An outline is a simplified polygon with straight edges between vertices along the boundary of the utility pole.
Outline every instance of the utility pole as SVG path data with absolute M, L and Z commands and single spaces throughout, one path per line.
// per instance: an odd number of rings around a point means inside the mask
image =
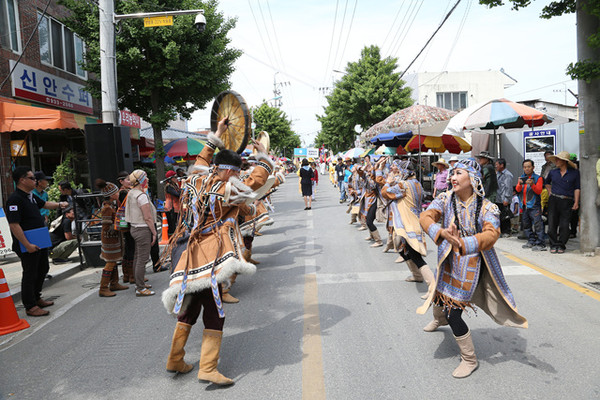
M 278 83 L 276 79 L 276 75 L 280 72 L 275 72 L 274 77 L 274 90 L 273 88 L 274 99 L 277 99 L 274 104 L 275 107 L 281 107 L 282 105 L 282 101 L 280 100 L 282 96 L 280 88 L 284 86 L 289 86 L 291 82 L 280 82 Z
M 115 32 L 114 25 L 114 0 L 99 0 L 99 17 L 100 35 L 99 39 L 100 51 L 101 87 L 102 121 L 105 123 L 111 123 L 116 126 L 119 120 L 118 116 L 117 93 L 116 68 Z
M 584 123 L 583 127 L 584 131 L 579 140 L 581 184 L 580 215 L 581 222 L 580 229 L 580 250 L 586 255 L 594 255 L 594 251 L 600 246 L 600 213 L 595 201 L 599 193 L 599 184 L 596 175 L 596 165 L 600 156 L 600 105 L 597 100 L 600 90 L 600 78 L 596 78 L 589 83 L 582 80 L 578 81 L 580 120 Z M 586 13 L 585 8 L 591 7 L 591 0 L 577 0 L 576 4 L 577 26 L 577 44 L 578 60 L 600 60 L 600 50 L 590 47 L 587 42 L 587 38 L 596 33 L 600 27 L 600 18 Z

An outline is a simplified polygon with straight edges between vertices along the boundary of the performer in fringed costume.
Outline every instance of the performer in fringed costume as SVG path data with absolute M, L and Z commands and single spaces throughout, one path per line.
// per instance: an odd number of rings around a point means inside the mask
M 382 188 L 382 196 L 391 201 L 389 205 L 396 241 L 401 255 L 405 260 L 412 274 L 406 280 L 410 282 L 420 282 L 424 280 L 428 285 L 428 293 L 434 289 L 435 278 L 433 273 L 423 258 L 427 253 L 425 235 L 419 223 L 419 217 L 421 213 L 423 189 L 410 166 L 410 160 L 395 160 L 393 164 L 397 172 Z M 428 294 L 422 297 L 427 298 Z
M 166 368 L 170 372 L 188 373 L 193 367 L 184 362 L 184 348 L 192 325 L 196 323 L 202 309 L 204 327 L 198 376 L 199 380 L 224 385 L 233 384 L 232 380 L 220 374 L 217 369 L 225 316 L 221 299 L 223 286 L 228 286 L 232 274 L 253 274 L 257 268 L 242 257 L 242 240 L 236 223 L 239 212 L 250 214 L 255 213 L 254 206 L 245 206 L 246 201 L 256 197 L 253 191 L 263 186 L 272 169 L 272 163 L 264 153 L 264 148 L 259 142 L 254 144 L 259 153 L 257 157 L 258 163 L 248 178 L 243 182 L 239 180 L 241 157 L 235 152 L 225 149 L 220 137 L 227 128 L 227 118 L 218 123 L 217 133 L 209 135 L 207 144 L 197 158 L 194 174 L 187 179 L 182 199 L 187 205 L 183 210 L 178 227 L 171 239 L 166 253 L 171 252 L 171 258 L 174 269 L 170 277 L 170 287 L 163 292 L 162 300 L 167 312 L 177 314 L 177 320 Z M 209 166 L 217 146 L 222 150 L 215 157 L 214 167 Z
M 119 188 L 114 184 L 98 178 L 95 183 L 96 187 L 100 190 L 104 198 L 100 214 L 102 219 L 101 242 L 101 253 L 100 258 L 106 262 L 104 269 L 102 271 L 99 293 L 99 297 L 112 297 L 116 295 L 113 291 L 125 290 L 129 287 L 120 284 L 117 263 L 123 259 L 123 238 L 121 233 L 114 227 L 116 211 L 116 205 L 119 195 Z
M 363 188 L 361 184 L 362 180 L 360 178 L 358 174 L 358 165 L 353 165 L 351 171 L 352 173 L 348 181 L 348 189 L 347 189 L 349 200 L 349 204 L 348 208 L 346 212 L 350 214 L 351 218 L 349 224 L 352 225 L 358 221 L 358 217 L 360 209 L 360 204 L 359 204 L 361 196 L 362 196 Z
M 438 267 L 435 291 L 431 292 L 423 305 L 417 309 L 417 313 L 424 314 L 432 303 L 434 320 L 423 329 L 428 332 L 434 331 L 440 326 L 449 324 L 455 337 L 460 350 L 461 362 L 452 374 L 455 378 L 463 378 L 469 376 L 478 366 L 470 330 L 462 318 L 462 312 L 468 307 L 479 307 L 498 324 L 513 327 L 527 328 L 528 324 L 526 319 L 518 313 L 513 295 L 505 280 L 499 261 L 493 246 L 500 235 L 499 209 L 495 204 L 486 199 L 482 183 L 481 168 L 474 158 L 457 162 L 450 171 L 450 179 L 452 190 L 440 194 L 421 215 L 420 222 L 423 228 L 438 246 Z
M 375 168 L 370 161 L 370 156 L 365 156 L 365 165 L 359 169 L 359 175 L 365 182 L 365 190 L 361 200 L 360 214 L 365 218 L 366 225 L 369 231 L 369 236 L 364 239 L 368 241 L 375 241 L 370 247 L 379 247 L 383 245 L 377 228 L 374 223 L 376 216 L 378 204 L 378 199 L 380 195 L 378 185 L 375 180 Z

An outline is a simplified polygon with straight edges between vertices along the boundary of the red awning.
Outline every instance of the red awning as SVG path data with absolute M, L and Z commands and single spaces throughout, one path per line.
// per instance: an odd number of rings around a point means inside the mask
M 0 132 L 8 132 L 38 130 L 47 130 L 80 129 L 72 113 L 55 109 L 28 106 L 0 101 Z

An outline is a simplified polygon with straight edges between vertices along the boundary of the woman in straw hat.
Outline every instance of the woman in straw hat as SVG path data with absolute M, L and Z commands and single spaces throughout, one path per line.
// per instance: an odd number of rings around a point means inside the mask
M 438 245 L 438 268 L 435 290 L 431 292 L 423 305 L 417 309 L 417 313 L 424 314 L 432 303 L 434 320 L 423 329 L 429 333 L 444 325 L 449 325 L 460 349 L 461 363 L 453 372 L 454 378 L 463 378 L 468 376 L 478 367 L 478 363 L 470 330 L 462 318 L 462 312 L 468 307 L 478 306 L 496 322 L 501 325 L 524 328 L 528 326 L 527 320 L 519 314 L 512 294 L 504 278 L 499 261 L 493 246 L 500 235 L 498 207 L 485 197 L 482 182 L 481 167 L 473 158 L 456 163 L 450 173 L 452 190 L 439 195 L 420 216 L 420 222 L 423 228 Z
M 448 188 L 447 177 L 448 179 L 448 171 L 449 165 L 442 157 L 439 160 L 432 163 L 433 166 L 437 168 L 439 172 L 437 173 L 435 178 L 433 196 L 434 198 L 441 193 L 445 192 Z
M 565 252 L 566 247 L 570 234 L 569 224 L 572 211 L 579 209 L 580 187 L 580 174 L 576 166 L 570 159 L 570 155 L 566 150 L 548 158 L 553 162 L 557 168 L 550 171 L 546 183 L 546 187 L 550 195 L 548 209 L 548 235 L 550 239 L 550 252 L 554 254 L 558 253 L 561 254 Z

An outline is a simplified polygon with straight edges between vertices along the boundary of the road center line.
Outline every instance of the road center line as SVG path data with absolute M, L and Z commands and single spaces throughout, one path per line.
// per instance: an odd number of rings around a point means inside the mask
M 325 393 L 322 352 L 322 343 L 319 312 L 318 301 L 318 286 L 315 272 L 310 272 L 309 260 L 305 260 L 307 271 L 305 277 L 304 304 L 303 342 L 302 349 L 303 353 L 302 366 L 302 400 L 323 400 L 326 398 Z

